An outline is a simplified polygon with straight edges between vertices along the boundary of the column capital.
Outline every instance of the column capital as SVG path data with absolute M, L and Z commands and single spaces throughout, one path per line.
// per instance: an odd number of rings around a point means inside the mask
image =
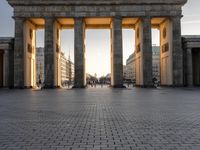
M 84 25 L 85 24 L 85 20 L 84 17 L 76 17 L 74 18 L 75 24 L 78 23 L 82 23 Z
M 84 17 L 74 17 L 74 20 L 78 20 L 83 21 L 84 19 Z
M 120 16 L 114 16 L 113 19 L 123 20 L 122 19 L 122 17 Z
M 183 16 L 173 16 L 169 18 L 173 21 L 178 21 L 176 20 L 180 21 L 182 17 Z
M 192 48 L 186 48 L 187 52 L 191 52 L 192 50 Z
M 19 17 L 13 16 L 13 19 L 16 21 L 22 21 L 23 22 L 27 20 L 27 18 L 23 17 Z
M 45 16 L 44 19 L 55 19 L 57 17 L 49 16 Z
M 111 23 L 111 28 L 115 28 L 119 27 L 122 28 L 122 17 L 118 16 L 114 17 L 113 16 Z
M 51 21 L 49 20 L 53 21 L 57 19 L 54 17 L 45 17 L 44 19 L 45 21 L 47 20 Z
M 144 22 L 151 22 L 152 17 L 148 16 L 143 16 L 145 17 L 140 17 L 140 20 Z

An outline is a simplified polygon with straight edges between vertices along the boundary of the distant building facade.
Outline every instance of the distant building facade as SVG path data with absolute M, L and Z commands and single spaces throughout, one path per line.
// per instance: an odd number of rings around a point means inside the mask
M 73 82 L 74 80 L 74 63 L 71 61 L 70 56 L 67 61 L 67 77 L 68 81 Z
M 60 67 L 61 83 L 64 84 L 69 81 L 71 81 L 72 83 L 74 76 L 74 65 L 71 60 L 67 59 L 64 53 L 62 52 L 61 51 L 60 60 L 61 61 L 60 64 L 61 64 Z M 38 83 L 40 79 L 43 84 L 45 80 L 45 76 L 44 67 L 45 69 L 44 62 L 44 48 L 40 47 L 38 49 L 37 47 L 36 54 L 36 76 L 37 80 L 36 78 L 37 83 Z
M 153 78 L 157 78 L 155 79 L 160 80 L 160 47 L 158 46 L 153 46 L 152 49 L 152 58 L 153 56 L 152 61 L 152 67 L 153 73 L 152 71 L 153 75 Z
M 44 64 L 44 48 L 41 47 L 37 48 L 36 49 L 36 81 L 38 84 L 40 79 L 43 84 L 45 79 L 44 67 L 45 69 Z
M 136 66 L 135 51 L 134 53 L 130 55 L 126 62 L 126 67 L 124 67 L 124 78 L 128 80 L 132 80 L 132 81 L 136 79 L 136 68 L 135 64 Z M 160 75 L 160 48 L 161 47 L 153 45 L 155 46 L 152 46 L 152 64 L 153 78 L 157 78 L 159 81 Z
M 61 82 L 63 86 L 67 84 L 68 83 L 72 83 L 74 79 L 74 65 L 72 61 L 70 59 L 70 55 L 68 59 L 67 58 L 63 52 L 61 52 Z
M 6 37 L 0 37 L 0 88 L 4 87 L 8 87 L 12 88 L 13 87 L 14 77 L 14 48 L 13 50 L 14 44 L 14 38 Z
M 123 67 L 123 79 L 125 80 L 129 79 L 129 75 L 128 72 L 129 70 L 127 66 L 125 64 Z
M 61 84 L 65 84 L 63 83 L 67 81 L 67 58 L 66 58 L 64 53 L 62 51 L 60 57 L 61 57 L 60 61 L 61 60 L 60 64 L 61 62 Z
M 136 79 L 135 64 L 135 51 L 134 53 L 130 55 L 126 62 L 126 71 L 125 69 L 126 73 L 125 74 L 127 75 L 125 77 L 127 78 L 125 79 L 132 80 Z

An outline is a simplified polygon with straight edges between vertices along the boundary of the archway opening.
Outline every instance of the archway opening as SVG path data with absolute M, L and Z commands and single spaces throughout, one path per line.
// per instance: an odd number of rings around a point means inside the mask
M 123 28 L 122 32 L 123 34 L 123 76 L 124 86 L 128 87 L 132 87 L 132 86 L 135 82 L 136 78 L 135 65 L 135 31 L 132 27 L 132 29 L 127 28 Z
M 45 65 L 44 58 L 45 60 L 44 53 L 44 29 L 40 29 L 36 31 L 36 55 L 35 53 L 36 57 L 36 84 L 39 88 L 40 85 L 38 84 L 44 84 L 45 78 Z
M 157 84 L 155 85 L 158 86 L 160 85 L 160 33 L 159 29 L 153 28 L 152 29 L 152 78 L 153 84 Z
M 136 34 L 136 25 L 138 24 L 139 18 L 124 18 L 122 21 L 122 25 L 123 31 L 122 29 L 123 39 L 123 76 L 124 86 L 129 87 L 129 88 L 135 86 L 136 82 L 136 69 L 139 68 L 135 66 L 137 65 L 136 58 L 136 48 L 137 42 L 136 44 L 137 39 Z
M 64 88 L 71 88 L 73 86 L 74 80 L 74 28 L 72 27 L 64 27 L 66 28 L 62 28 L 61 33 L 61 53 L 60 58 L 61 64 L 60 68 L 61 78 L 61 87 Z
M 98 84 L 102 87 L 106 87 L 111 84 L 110 83 L 111 65 L 110 54 L 111 49 L 110 42 L 111 42 L 110 37 L 110 30 L 108 29 L 86 29 L 86 73 L 86 77 L 87 85 L 90 87 L 99 87 L 97 86 Z
M 0 50 L 0 88 L 3 87 L 3 68 L 4 70 L 3 65 L 3 50 Z
M 193 80 L 194 86 L 200 86 L 200 48 L 198 49 L 199 48 L 196 48 L 192 49 L 192 59 L 193 69 L 192 67 L 193 71 Z

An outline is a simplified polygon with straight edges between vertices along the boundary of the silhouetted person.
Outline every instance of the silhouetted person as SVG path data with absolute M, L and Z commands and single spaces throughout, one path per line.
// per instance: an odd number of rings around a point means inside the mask
M 70 81 L 68 81 L 67 84 L 68 84 L 68 88 L 70 88 Z
M 154 77 L 152 80 L 153 80 L 153 86 L 156 87 L 157 87 L 157 78 Z
M 103 88 L 103 80 L 101 83 L 101 88 Z
M 38 84 L 39 82 L 39 86 L 42 90 L 42 82 L 40 78 L 39 80 Z
M 96 89 L 96 81 L 92 81 L 94 82 L 94 86 Z

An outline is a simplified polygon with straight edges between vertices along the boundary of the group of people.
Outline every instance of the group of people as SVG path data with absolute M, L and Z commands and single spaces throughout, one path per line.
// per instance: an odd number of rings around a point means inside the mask
M 96 86 L 98 85 L 102 86 L 100 87 L 103 88 L 105 84 L 105 82 L 101 82 L 93 81 L 88 81 L 87 86 L 94 88 L 98 87 Z
M 98 83 L 97 81 L 88 81 L 87 86 L 90 85 L 88 86 L 96 88 L 98 84 L 99 85 L 101 86 L 102 89 L 105 84 L 106 83 L 102 82 Z M 153 84 L 154 87 L 158 87 L 159 85 L 159 80 L 158 82 L 157 78 L 153 78 L 152 80 Z M 38 88 L 41 89 L 43 88 L 43 84 L 41 80 L 42 79 L 39 79 L 37 85 Z M 129 86 L 130 88 L 131 84 L 134 86 L 134 83 L 127 82 L 126 84 L 128 88 Z M 71 82 L 67 82 L 67 87 L 70 88 L 71 86 Z

